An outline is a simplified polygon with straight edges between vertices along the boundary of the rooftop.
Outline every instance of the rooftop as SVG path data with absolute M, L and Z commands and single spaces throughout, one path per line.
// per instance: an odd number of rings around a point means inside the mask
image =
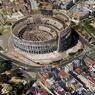
M 95 63 L 95 62 L 92 58 L 88 57 L 85 57 L 84 60 L 85 64 L 89 67 L 90 65 L 94 65 Z
M 67 91 L 65 90 L 67 89 L 69 93 L 73 93 L 71 92 L 75 93 L 72 91 L 80 91 L 80 89 L 83 89 L 83 86 L 74 78 L 68 73 L 63 70 L 60 66 L 61 65 L 54 65 L 56 66 L 51 67 L 53 66 L 49 67 L 45 67 L 43 71 L 46 75 L 47 77 L 45 77 L 41 76 L 40 78 L 43 84 L 44 81 L 44 85 L 48 88 L 50 89 L 54 89 L 55 92 L 59 94 L 60 92 L 61 94 L 59 95 L 63 95 L 64 92 L 66 94 Z M 49 75 L 52 74 L 52 77 L 50 77 L 47 75 Z M 44 80 L 43 79 L 44 77 Z

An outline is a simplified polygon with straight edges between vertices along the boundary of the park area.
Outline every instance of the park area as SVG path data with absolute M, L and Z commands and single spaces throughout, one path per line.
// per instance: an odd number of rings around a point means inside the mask
M 81 36 L 89 42 L 90 44 L 95 45 L 95 17 L 91 18 L 87 18 L 84 20 L 80 21 L 77 25 L 73 23 L 72 24 L 72 28 L 79 33 L 80 37 Z
M 88 19 L 81 21 L 77 26 L 76 24 L 73 28 L 76 30 L 85 31 L 88 33 L 94 34 L 95 36 L 95 18 L 91 18 L 93 19 Z

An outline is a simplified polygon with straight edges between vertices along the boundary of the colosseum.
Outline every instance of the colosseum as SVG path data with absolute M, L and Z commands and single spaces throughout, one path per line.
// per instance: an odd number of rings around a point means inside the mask
M 62 13 L 53 13 L 53 15 L 51 16 L 44 16 L 40 14 L 39 16 L 35 15 L 36 16 L 31 15 L 33 16 L 26 18 L 20 20 L 15 23 L 14 24 L 12 27 L 12 39 L 15 47 L 18 48 L 23 51 L 28 53 L 37 54 L 41 54 L 50 53 L 55 51 L 60 52 L 62 52 L 69 48 L 71 44 L 72 40 L 72 36 L 70 26 L 71 22 L 68 16 Z

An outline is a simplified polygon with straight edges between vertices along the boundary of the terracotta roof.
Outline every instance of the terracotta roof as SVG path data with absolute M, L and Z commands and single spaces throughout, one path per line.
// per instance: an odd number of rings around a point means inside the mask
M 55 66 L 57 69 L 62 67 L 61 66 L 60 64 L 56 64 Z
M 68 78 L 70 75 L 62 70 L 63 71 L 60 71 L 58 75 L 62 78 Z
M 95 61 L 89 57 L 85 57 L 84 60 L 85 63 L 88 67 L 95 64 Z
M 81 74 L 81 68 L 77 68 L 76 70 L 75 68 L 75 72 L 79 74 Z

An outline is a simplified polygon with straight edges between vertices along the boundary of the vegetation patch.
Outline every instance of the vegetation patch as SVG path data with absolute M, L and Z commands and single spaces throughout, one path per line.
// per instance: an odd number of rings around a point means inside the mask
M 0 95 L 28 95 L 26 94 L 28 90 L 29 90 L 31 86 L 34 82 L 35 81 L 26 78 L 26 76 L 24 76 L 22 71 L 19 69 L 13 68 L 12 66 L 12 62 L 8 60 L 6 61 L 0 61 Z

